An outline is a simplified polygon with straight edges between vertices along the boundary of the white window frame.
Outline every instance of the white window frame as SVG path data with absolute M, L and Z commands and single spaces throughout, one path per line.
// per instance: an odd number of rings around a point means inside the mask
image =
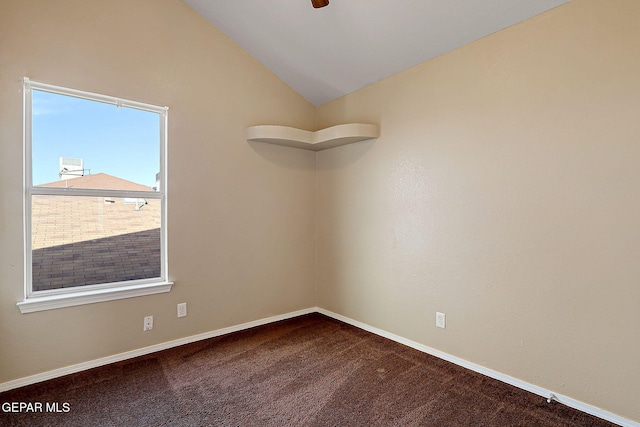
M 167 155 L 167 137 L 168 107 L 162 107 L 124 99 L 66 88 L 33 81 L 26 77 L 23 80 L 23 142 L 24 232 L 24 299 L 16 304 L 23 314 L 32 312 L 147 295 L 170 292 L 173 282 L 168 280 L 167 221 Z M 41 291 L 32 292 L 32 197 L 40 195 L 108 197 L 154 199 L 160 200 L 161 218 L 160 244 L 161 269 L 160 278 L 144 279 Z M 34 187 L 32 181 L 32 89 L 43 91 L 152 112 L 158 113 L 160 117 L 160 165 L 159 169 L 160 189 L 154 192 L 40 187 Z

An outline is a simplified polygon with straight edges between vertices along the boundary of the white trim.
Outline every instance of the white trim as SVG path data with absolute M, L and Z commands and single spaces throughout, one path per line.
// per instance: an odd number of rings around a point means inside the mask
M 187 344 L 255 327 L 316 312 L 343 322 L 447 361 L 549 399 L 552 394 L 555 401 L 570 407 L 624 427 L 640 427 L 640 423 L 625 418 L 585 403 L 487 368 L 391 333 L 385 331 L 319 307 L 309 308 L 257 320 L 208 332 L 166 342 L 57 369 L 6 382 L 0 384 L 0 392 L 2 392 L 90 369 Z
M 76 291 L 65 293 L 57 293 L 49 295 L 37 296 L 32 296 L 17 304 L 22 314 L 74 306 L 102 302 L 122 299 L 169 292 L 174 282 L 163 281 L 158 282 L 144 283 L 97 289 Z
M 33 81 L 31 81 L 28 77 L 24 77 L 24 84 L 25 88 L 33 89 L 65 95 L 83 99 L 101 102 L 115 105 L 119 107 L 128 107 L 162 114 L 168 110 L 168 106 L 159 106 L 135 101 L 118 98 L 116 97 L 89 92 Z
M 2 383 L 0 383 L 0 392 L 6 391 L 75 373 L 102 366 L 113 363 L 122 361 L 179 346 L 259 326 L 308 314 L 313 313 L 318 311 L 316 307 L 309 308 L 257 320 L 208 332 L 174 340 L 101 358 L 57 369 Z
M 25 256 L 24 275 L 24 300 L 17 303 L 22 313 L 46 310 L 167 292 L 171 290 L 172 282 L 168 282 L 168 248 L 166 179 L 167 167 L 168 108 L 139 102 L 32 81 L 27 77 L 23 77 L 23 209 L 24 233 L 23 240 Z M 57 196 L 98 197 L 111 197 L 145 199 L 159 199 L 161 215 L 160 240 L 160 278 L 155 278 L 122 282 L 102 283 L 97 285 L 60 288 L 48 291 L 33 291 L 32 264 L 32 205 L 33 197 L 42 195 Z M 45 187 L 34 187 L 32 180 L 32 151 L 33 89 L 78 98 L 146 111 L 159 114 L 159 146 L 160 156 L 159 171 L 161 187 L 158 191 L 144 191 L 85 189 Z
M 161 212 L 160 218 L 161 222 L 160 244 L 161 246 L 161 277 L 168 279 L 169 275 L 168 268 L 168 201 L 167 193 L 168 173 L 168 164 L 167 160 L 168 156 L 168 109 L 166 106 L 164 111 L 160 113 L 161 118 L 160 123 L 160 131 L 159 135 L 160 139 L 160 172 L 159 176 L 160 180 L 159 188 L 155 189 L 162 195 L 160 206 Z
M 79 189 L 71 187 L 66 188 L 46 187 L 31 187 L 30 194 L 42 196 L 46 195 L 61 196 L 96 197 L 136 198 L 143 199 L 162 199 L 162 193 L 154 191 L 140 191 L 120 190 L 98 189 Z
M 640 423 L 625 418 L 599 408 L 524 381 L 485 367 L 443 352 L 419 343 L 338 314 L 322 308 L 317 308 L 319 313 L 351 325 L 399 343 L 463 367 L 503 382 L 546 398 L 552 397 L 554 401 L 624 427 L 640 427 Z
M 32 202 L 30 194 L 30 190 L 32 186 L 32 104 L 32 92 L 29 83 L 29 79 L 25 77 L 23 87 L 23 170 L 24 168 L 22 196 L 23 206 L 23 242 L 24 258 L 23 275 L 24 273 L 23 288 L 25 299 L 31 292 L 32 284 Z

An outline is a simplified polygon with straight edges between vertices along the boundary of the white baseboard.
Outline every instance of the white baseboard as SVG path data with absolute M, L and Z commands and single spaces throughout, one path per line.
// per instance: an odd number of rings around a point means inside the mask
M 451 355 L 427 346 L 324 309 L 317 307 L 305 309 L 266 318 L 162 343 L 57 369 L 6 382 L 0 384 L 1 392 L 71 374 L 163 350 L 255 327 L 316 312 L 426 353 L 479 373 L 541 396 L 548 399 L 552 394 L 557 402 L 624 427 L 640 427 L 640 423 L 630 420 L 585 403 L 496 371 Z
M 640 423 L 630 420 L 585 403 L 524 381 L 485 367 L 465 360 L 416 342 L 388 332 L 321 308 L 317 308 L 317 312 L 351 325 L 415 349 L 503 382 L 546 398 L 553 396 L 553 400 L 559 403 L 624 427 L 640 427 Z
M 305 309 L 253 321 L 204 333 L 186 337 L 150 346 L 113 355 L 53 370 L 6 382 L 0 384 L 0 392 L 9 390 L 71 374 L 144 355 L 203 340 L 275 322 L 312 313 L 317 312 L 317 308 L 314 307 Z

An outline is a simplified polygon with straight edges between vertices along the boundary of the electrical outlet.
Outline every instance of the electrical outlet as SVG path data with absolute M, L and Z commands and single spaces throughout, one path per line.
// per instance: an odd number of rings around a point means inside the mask
M 436 326 L 444 329 L 446 324 L 446 316 L 444 313 L 436 312 Z
M 153 316 L 148 316 L 144 318 L 144 322 L 143 331 L 149 331 L 153 329 Z
M 187 315 L 187 304 L 185 303 L 180 303 L 178 304 L 177 305 L 177 317 L 186 317 Z

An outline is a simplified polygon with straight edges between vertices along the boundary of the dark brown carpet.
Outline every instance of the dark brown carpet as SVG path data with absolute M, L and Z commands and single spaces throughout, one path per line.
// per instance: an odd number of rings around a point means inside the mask
M 0 402 L 39 402 L 43 404 L 43 413 L 0 413 L 0 426 L 263 426 L 527 426 L 610 427 L 612 424 L 556 403 L 548 404 L 545 399 L 319 314 L 313 314 L 195 343 L 7 392 L 0 394 Z M 69 411 L 58 413 L 45 412 L 47 403 L 69 404 Z

